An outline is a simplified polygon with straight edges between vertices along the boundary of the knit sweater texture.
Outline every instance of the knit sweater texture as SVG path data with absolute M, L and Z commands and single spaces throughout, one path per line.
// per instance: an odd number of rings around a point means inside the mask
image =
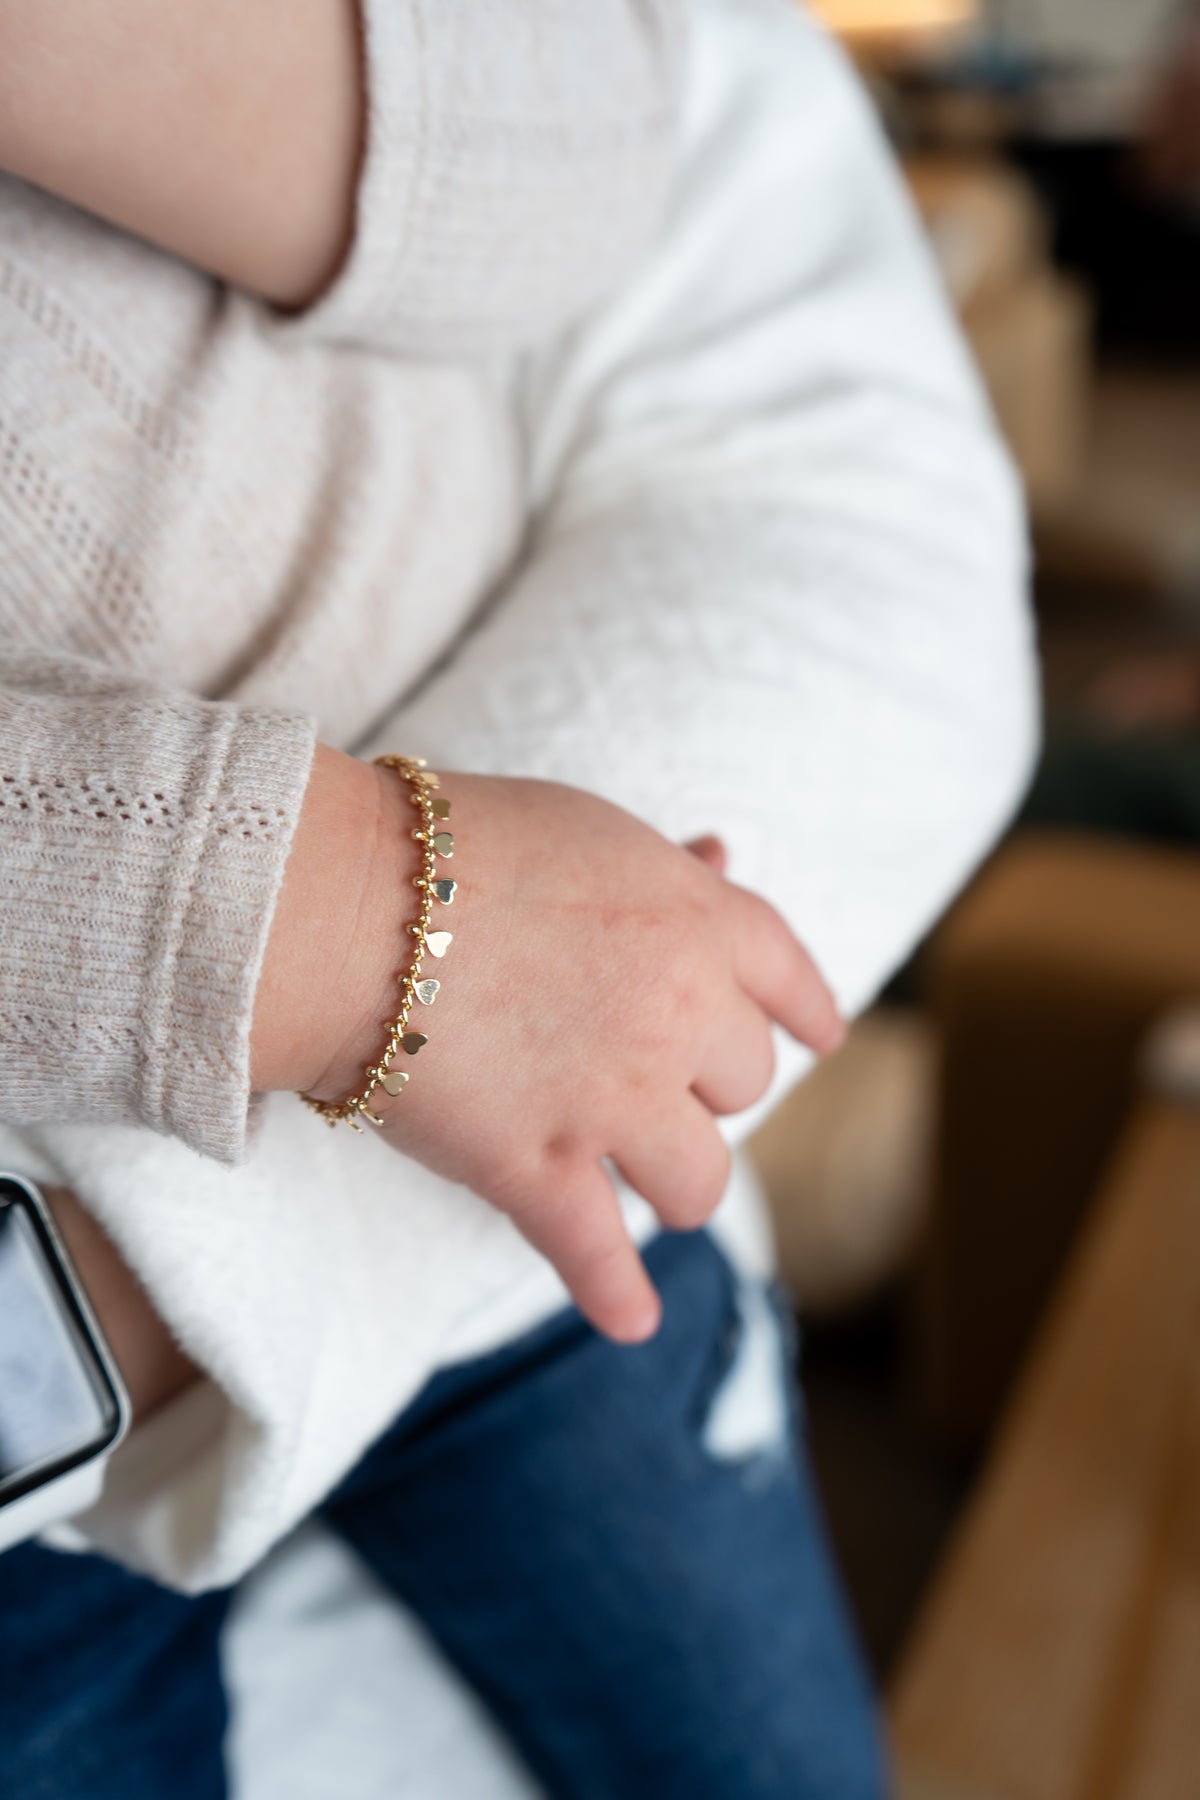
M 353 251 L 329 294 L 292 320 L 12 180 L 0 187 L 0 1153 L 13 1167 L 71 1184 L 107 1227 L 208 1380 L 130 1438 L 84 1538 L 188 1589 L 234 1579 L 325 1492 L 438 1365 L 500 1341 L 562 1303 L 562 1287 L 499 1214 L 377 1142 L 327 1132 L 290 1097 L 248 1094 L 248 1026 L 260 961 L 316 738 L 362 753 L 403 747 L 453 766 L 562 780 L 606 795 L 676 838 L 718 828 L 735 876 L 769 895 L 810 945 L 848 1010 L 866 1002 L 984 851 L 1017 799 L 1036 736 L 1023 522 L 1015 484 L 869 109 L 833 45 L 785 0 L 696 0 L 692 7 L 598 0 L 587 8 L 375 0 L 366 8 L 370 130 Z M 782 1045 L 776 1094 L 806 1066 Z M 635 1231 L 653 1223 L 630 1196 Z

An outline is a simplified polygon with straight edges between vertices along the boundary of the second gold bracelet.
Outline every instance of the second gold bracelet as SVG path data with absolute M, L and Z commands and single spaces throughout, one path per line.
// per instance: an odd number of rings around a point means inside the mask
M 453 939 L 450 931 L 430 931 L 433 904 L 451 905 L 458 883 L 437 873 L 437 860 L 453 858 L 455 841 L 448 827 L 450 801 L 438 793 L 441 778 L 420 759 L 390 753 L 375 759 L 376 764 L 391 768 L 408 783 L 410 803 L 421 813 L 421 824 L 411 835 L 422 847 L 422 867 L 412 884 L 420 893 L 419 917 L 406 928 L 415 941 L 409 965 L 398 976 L 402 995 L 397 1016 L 385 1024 L 386 1042 L 377 1061 L 365 1067 L 363 1088 L 340 1102 L 327 1102 L 305 1093 L 299 1097 L 332 1128 L 342 1121 L 361 1132 L 361 1118 L 381 1128 L 386 1121 L 370 1107 L 379 1090 L 392 1097 L 403 1095 L 410 1074 L 397 1063 L 400 1056 L 414 1057 L 428 1041 L 425 1033 L 408 1028 L 414 1002 L 431 1007 L 441 987 L 440 979 L 420 977 L 426 952 L 441 960 Z

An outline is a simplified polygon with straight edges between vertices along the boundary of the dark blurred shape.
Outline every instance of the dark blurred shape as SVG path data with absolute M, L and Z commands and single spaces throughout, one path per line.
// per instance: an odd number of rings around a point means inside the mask
M 1200 846 L 1200 733 L 1136 734 L 1123 739 L 1102 734 L 1082 724 L 1057 731 L 1049 744 L 1024 816 L 1030 823 L 1168 844 Z
M 939 933 L 931 953 L 931 998 L 941 1042 L 940 1111 L 920 1310 L 920 1393 L 926 1415 L 946 1439 L 971 1445 L 985 1437 L 996 1416 L 1124 1124 L 1135 1094 L 1134 1074 L 1143 1042 L 1158 1019 L 1180 1001 L 1200 997 L 1200 860 L 1191 854 L 1097 839 L 1029 833 L 1003 850 Z
M 1053 729 L 1024 816 L 1026 823 L 1117 835 L 1133 840 L 1200 847 L 1200 650 L 1182 648 L 1169 652 L 1135 654 L 1112 664 L 1094 679 L 1068 719 Z
M 918 1609 L 977 1473 L 977 1458 L 946 1455 L 929 1441 L 907 1400 L 902 1372 L 906 1361 L 908 1297 L 905 1282 L 895 1280 L 869 1300 L 837 1315 L 805 1319 L 803 1369 L 804 1405 L 809 1444 L 838 1562 L 850 1592 L 860 1635 L 878 1682 L 886 1683 L 896 1669 Z
M 1152 85 L 1144 116 L 1142 161 L 1148 180 L 1165 197 L 1191 203 L 1194 209 L 1200 189 L 1200 17 L 1190 21 L 1178 36 Z
M 1056 261 L 1087 283 L 1095 298 L 1101 348 L 1154 357 L 1200 357 L 1200 209 L 1193 198 L 1165 192 L 1147 178 L 1140 154 L 1125 141 L 1059 141 L 1018 138 L 1012 155 L 1033 180 L 1055 222 L 1053 246 Z
M 1031 177 L 1053 221 L 1053 259 L 1094 292 L 1102 347 L 1145 356 L 1200 356 L 1200 9 L 1160 0 L 1134 0 L 1101 9 L 1090 0 L 990 0 L 979 32 L 958 52 L 912 65 L 898 77 L 892 106 L 902 140 L 913 148 L 954 158 L 1005 157 Z
M 1143 1096 L 1102 1184 L 1097 1207 L 1027 1367 L 982 1481 L 929 1599 L 893 1689 L 890 1713 L 899 1764 L 901 1800 L 1139 1800 L 1194 1800 L 1200 1766 L 1200 1716 L 1196 1704 L 1200 1659 L 1200 1386 L 1197 1359 L 1200 1306 L 1200 1073 L 1193 1072 L 1192 1098 Z

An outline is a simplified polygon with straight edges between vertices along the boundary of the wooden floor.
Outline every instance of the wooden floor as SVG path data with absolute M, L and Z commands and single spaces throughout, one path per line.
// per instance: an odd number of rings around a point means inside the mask
M 986 1474 L 939 1576 L 894 1685 L 890 1710 L 906 1800 L 1196 1800 L 1200 1792 L 1200 1112 L 1156 1101 L 1135 1124 L 1022 1382 Z

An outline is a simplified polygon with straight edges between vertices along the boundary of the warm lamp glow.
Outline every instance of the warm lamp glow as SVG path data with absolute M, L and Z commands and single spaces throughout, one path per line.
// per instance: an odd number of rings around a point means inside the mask
M 851 42 L 899 42 L 963 27 L 975 17 L 977 10 L 974 0 L 810 0 L 813 10 L 834 31 Z

